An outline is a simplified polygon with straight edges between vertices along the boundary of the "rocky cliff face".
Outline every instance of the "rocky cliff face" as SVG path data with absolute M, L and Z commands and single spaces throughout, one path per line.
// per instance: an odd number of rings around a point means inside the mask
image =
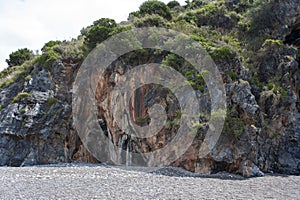
M 221 171 L 241 174 L 245 176 L 259 176 L 266 172 L 276 172 L 288 174 L 300 174 L 300 78 L 299 51 L 296 46 L 292 47 L 289 44 L 299 45 L 299 32 L 299 15 L 300 7 L 298 1 L 283 1 L 275 4 L 275 15 L 280 19 L 276 30 L 266 30 L 265 35 L 271 35 L 275 39 L 282 39 L 287 45 L 273 40 L 267 41 L 259 50 L 249 57 L 253 69 L 245 67 L 243 61 L 237 56 L 221 59 L 216 61 L 223 78 L 226 90 L 228 111 L 223 131 L 215 148 L 204 158 L 199 158 L 199 149 L 208 128 L 207 119 L 203 116 L 202 123 L 192 144 L 184 155 L 171 164 L 192 171 L 203 173 L 215 173 Z M 27 70 L 26 78 L 20 76 L 12 83 L 1 88 L 0 93 L 0 166 L 21 166 L 73 161 L 98 162 L 83 146 L 74 127 L 72 117 L 72 85 L 82 61 L 64 56 L 60 60 L 56 60 L 49 69 L 37 64 L 30 66 Z M 130 64 L 140 64 L 152 62 L 160 62 L 166 59 L 166 54 L 162 53 L 153 57 L 149 56 L 137 62 L 135 58 L 123 58 L 116 62 L 109 72 L 107 77 L 100 82 L 95 95 L 98 105 L 97 114 L 102 127 L 107 128 L 109 136 L 114 145 L 126 151 L 129 155 L 120 155 L 120 164 L 131 164 L 130 152 L 148 152 L 165 146 L 174 136 L 178 128 L 176 121 L 180 115 L 178 111 L 178 102 L 174 96 L 170 95 L 168 89 L 159 89 L 153 85 L 143 87 L 137 90 L 131 100 L 131 115 L 135 123 L 142 126 L 149 123 L 148 108 L 158 102 L 165 105 L 168 117 L 168 126 L 164 127 L 155 137 L 144 139 L 131 138 L 128 134 L 123 132 L 115 121 L 113 114 L 117 108 L 117 97 L 111 93 L 114 86 L 118 80 L 110 77 L 120 76 L 130 70 Z M 210 107 L 208 89 L 204 85 L 199 91 L 199 102 L 206 108 Z M 203 113 L 210 112 L 204 108 Z
M 80 63 L 76 62 L 74 64 L 70 61 L 58 61 L 53 63 L 53 70 L 49 71 L 35 65 L 30 73 L 31 75 L 27 80 L 17 79 L 17 81 L 5 88 L 1 89 L 1 107 L 3 108 L 0 112 L 0 130 L 1 134 L 0 141 L 1 166 L 5 165 L 12 166 L 22 166 L 40 164 L 63 162 L 68 162 L 74 159 L 82 161 L 92 162 L 96 161 L 85 149 L 81 144 L 72 124 L 71 90 L 73 80 Z M 22 96 L 21 94 L 27 94 Z

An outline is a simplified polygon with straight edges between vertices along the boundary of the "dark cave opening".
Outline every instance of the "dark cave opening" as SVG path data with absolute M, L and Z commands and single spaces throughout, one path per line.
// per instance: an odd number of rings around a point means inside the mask
M 298 48 L 297 57 L 297 61 L 300 65 L 300 18 L 298 18 L 295 23 L 291 28 L 291 30 L 290 34 L 288 34 L 285 38 L 285 39 L 284 43 L 287 44 L 292 45 Z
M 285 41 L 286 44 L 297 46 L 299 49 L 300 47 L 300 24 L 298 27 L 293 29 L 290 34 L 286 36 Z

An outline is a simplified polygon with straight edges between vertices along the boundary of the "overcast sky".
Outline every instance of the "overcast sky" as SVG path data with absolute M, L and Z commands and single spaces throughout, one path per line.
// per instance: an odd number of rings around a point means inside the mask
M 0 70 L 8 66 L 4 60 L 8 58 L 10 53 L 19 49 L 26 47 L 34 51 L 36 50 L 40 50 L 45 43 L 51 40 L 69 40 L 78 36 L 82 28 L 92 24 L 92 22 L 100 18 L 105 17 L 114 19 L 118 22 L 125 21 L 127 18 L 130 12 L 138 10 L 138 7 L 146 0 L 0 0 Z M 185 4 L 185 0 L 177 0 L 183 5 Z M 166 3 L 172 0 L 160 0 Z

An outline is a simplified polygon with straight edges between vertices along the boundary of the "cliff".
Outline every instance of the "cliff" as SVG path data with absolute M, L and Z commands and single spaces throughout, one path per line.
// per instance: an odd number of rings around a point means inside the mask
M 172 18 L 164 18 L 158 14 L 145 15 L 132 13 L 125 25 L 117 25 L 109 28 L 117 31 L 131 27 L 155 26 L 169 28 L 185 33 L 204 46 L 214 60 L 222 76 L 226 93 L 227 112 L 223 130 L 217 144 L 206 157 L 199 157 L 199 149 L 209 127 L 207 116 L 201 116 L 198 124 L 199 128 L 191 145 L 184 154 L 169 165 L 181 167 L 190 171 L 209 174 L 225 171 L 246 176 L 259 176 L 269 172 L 300 175 L 300 78 L 299 55 L 300 4 L 297 0 L 273 1 L 261 5 L 241 0 L 231 0 L 229 1 L 213 1 L 209 3 L 170 7 Z M 97 22 L 82 31 L 82 35 L 72 41 L 66 41 L 50 47 L 46 52 L 19 66 L 10 67 L 0 73 L 0 166 L 21 166 L 75 161 L 90 162 L 99 162 L 83 145 L 74 125 L 72 115 L 72 99 L 73 83 L 93 41 L 89 40 Z M 187 77 L 195 91 L 200 94 L 197 100 L 206 108 L 201 112 L 210 113 L 209 92 L 202 79 L 195 79 L 197 74 L 188 63 L 168 52 L 149 50 L 129 53 L 120 57 L 109 69 L 106 76 L 98 84 L 95 96 L 97 105 L 95 110 L 101 126 L 115 146 L 127 152 L 150 152 L 166 145 L 176 134 L 178 127 L 176 121 L 180 116 L 177 111 L 179 107 L 176 98 L 170 94 L 168 90 L 149 85 L 142 87 L 135 91 L 131 101 L 131 115 L 135 122 L 141 126 L 149 124 L 149 108 L 157 102 L 166 106 L 168 124 L 154 137 L 142 139 L 132 137 L 120 128 L 115 116 L 118 97 L 113 92 L 113 88 L 119 80 L 110 78 L 124 75 L 135 66 L 147 63 L 165 63 L 179 71 Z M 130 165 L 131 161 L 129 156 L 121 153 L 119 163 Z M 102 35 L 98 31 L 95 35 Z

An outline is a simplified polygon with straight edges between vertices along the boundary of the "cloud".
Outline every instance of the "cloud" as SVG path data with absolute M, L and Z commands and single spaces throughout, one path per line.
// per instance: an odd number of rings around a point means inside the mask
M 143 0 L 87 0 L 50 0 L 14 0 L 6 1 L 0 0 L 0 42 L 0 70 L 7 66 L 5 62 L 11 52 L 15 51 L 18 49 L 26 47 L 35 51 L 40 49 L 44 44 L 50 40 L 69 40 L 78 36 L 82 28 L 92 24 L 93 21 L 103 17 L 112 18 L 119 22 L 126 20 L 130 12 L 138 10 L 138 7 L 145 1 Z M 184 0 L 179 0 L 180 4 L 184 4 Z M 166 3 L 170 1 L 167 0 L 162 0 Z

